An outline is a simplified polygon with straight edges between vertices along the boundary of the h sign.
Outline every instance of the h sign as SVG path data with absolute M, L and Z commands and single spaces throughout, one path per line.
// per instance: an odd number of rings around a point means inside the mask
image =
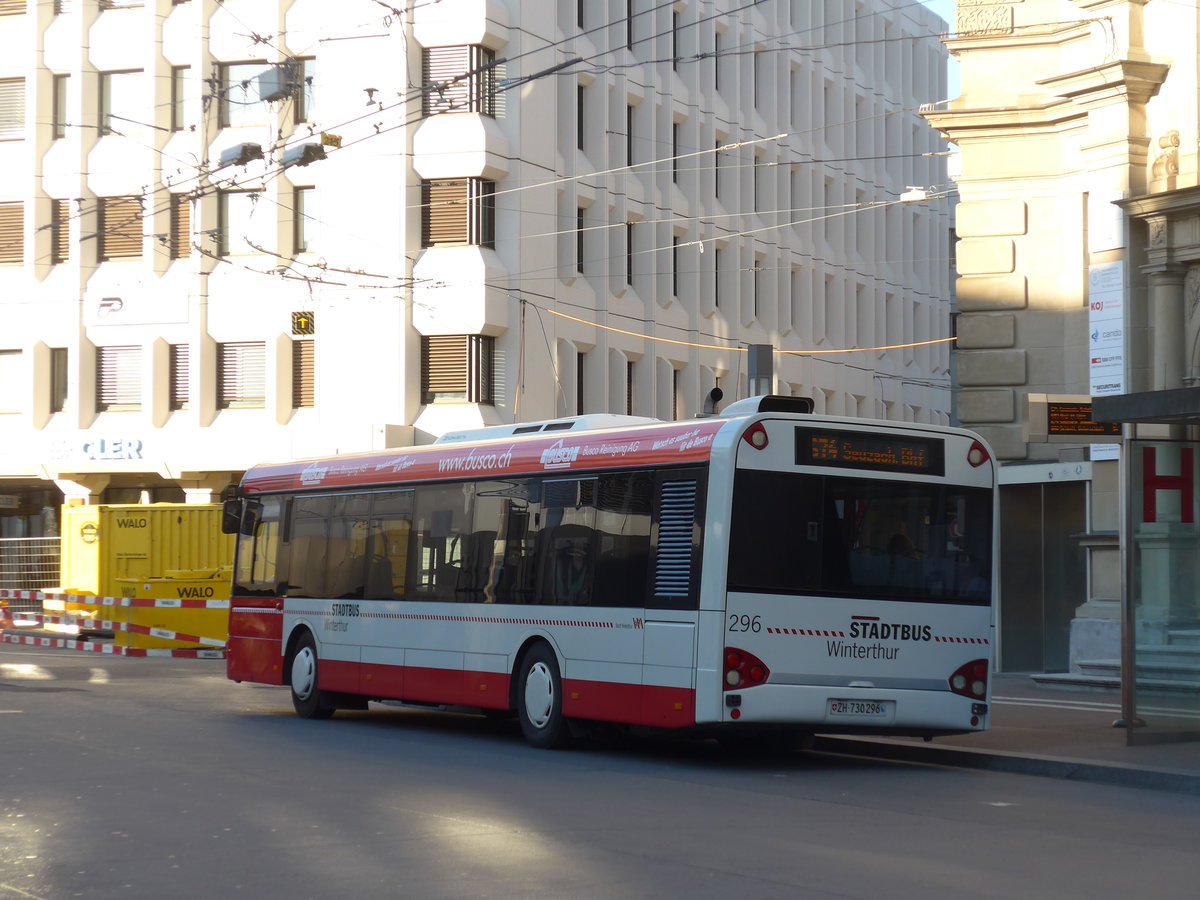
M 1143 523 L 1157 522 L 1157 491 L 1178 491 L 1180 495 L 1180 523 L 1193 523 L 1195 519 L 1194 510 L 1194 448 L 1187 446 L 1178 448 L 1178 475 L 1159 475 L 1157 469 L 1157 448 L 1153 446 L 1143 446 L 1142 454 Z

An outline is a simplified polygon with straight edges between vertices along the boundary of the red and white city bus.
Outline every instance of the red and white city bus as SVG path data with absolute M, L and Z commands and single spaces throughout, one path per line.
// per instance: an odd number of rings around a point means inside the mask
M 681 730 L 742 744 L 821 732 L 932 736 L 986 729 L 994 629 L 994 470 L 990 452 L 974 433 L 950 428 L 811 415 L 802 399 L 767 396 L 734 402 L 719 416 L 671 423 L 606 416 L 504 426 L 444 438 L 432 445 L 254 467 L 226 504 L 226 529 L 239 533 L 226 670 L 232 680 L 289 685 L 297 714 L 315 719 L 377 701 L 515 713 L 531 745 L 562 747 L 585 721 Z

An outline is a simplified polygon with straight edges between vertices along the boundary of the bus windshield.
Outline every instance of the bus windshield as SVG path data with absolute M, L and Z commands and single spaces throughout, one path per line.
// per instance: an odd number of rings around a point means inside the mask
M 739 469 L 734 479 L 728 574 L 728 590 L 737 591 L 988 605 L 991 600 L 992 491 L 938 483 L 857 478 Z

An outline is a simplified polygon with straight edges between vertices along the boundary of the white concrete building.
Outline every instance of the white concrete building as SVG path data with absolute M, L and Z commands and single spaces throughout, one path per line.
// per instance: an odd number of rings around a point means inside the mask
M 918 111 L 946 94 L 942 22 L 917 3 L 687 0 L 668 5 L 642 0 L 443 0 L 395 9 L 376 0 L 55 0 L 0 0 L 0 536 L 45 533 L 62 494 L 91 501 L 207 500 L 254 461 L 425 442 L 451 428 L 595 412 L 690 418 L 715 385 L 730 399 L 747 393 L 747 344 L 774 346 L 774 392 L 814 397 L 817 411 L 945 423 L 950 407 L 948 344 L 899 347 L 948 337 L 948 206 L 943 148 Z

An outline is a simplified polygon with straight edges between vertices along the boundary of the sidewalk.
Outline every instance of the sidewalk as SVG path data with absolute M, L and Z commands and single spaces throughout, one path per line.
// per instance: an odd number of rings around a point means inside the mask
M 1200 740 L 1126 747 L 1126 730 L 1112 725 L 1120 716 L 1120 694 L 1055 690 L 1038 687 L 1027 675 L 994 675 L 991 729 L 984 733 L 938 738 L 932 741 L 821 736 L 814 749 L 938 765 L 966 767 L 1200 794 Z M 1194 723 L 1200 737 L 1200 719 Z

